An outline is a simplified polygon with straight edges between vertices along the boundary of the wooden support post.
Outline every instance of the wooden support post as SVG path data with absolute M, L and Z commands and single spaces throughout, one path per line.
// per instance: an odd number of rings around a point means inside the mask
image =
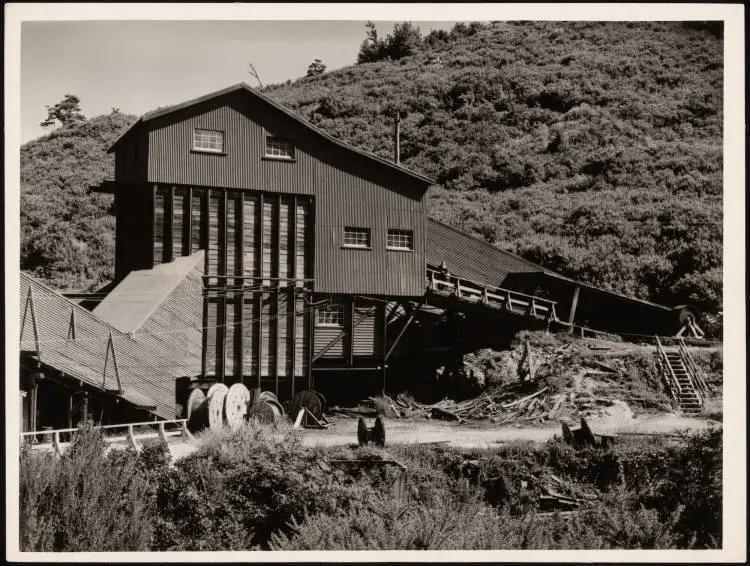
M 67 428 L 73 428 L 73 403 L 74 393 L 69 391 L 67 402 Z
M 273 247 L 273 254 L 275 259 L 272 266 L 276 275 L 275 292 L 274 332 L 275 342 L 273 345 L 275 353 L 274 375 L 275 389 L 275 394 L 278 398 L 279 392 L 279 382 L 281 362 L 280 357 L 280 345 L 282 337 L 280 335 L 280 293 L 282 272 L 281 257 L 281 215 L 282 195 L 279 193 L 276 200 L 275 229 L 275 239 Z
M 187 255 L 191 255 L 195 250 L 193 250 L 193 232 L 194 228 L 193 223 L 193 208 L 194 204 L 193 197 L 193 188 L 192 186 L 188 188 L 187 201 L 187 211 L 183 213 L 183 222 L 187 222 L 186 229 L 187 247 L 186 245 Z M 187 218 L 184 218 L 186 214 Z
M 580 286 L 576 286 L 573 295 L 568 319 L 568 323 L 570 326 L 570 332 L 573 333 L 573 326 L 577 307 L 579 296 L 580 290 Z
M 152 267 L 156 264 L 154 254 L 156 235 L 156 193 L 158 188 L 158 184 L 153 184 L 151 192 L 151 211 L 150 248 L 150 255 L 148 263 L 148 267 Z
M 170 262 L 174 259 L 173 249 L 174 247 L 173 237 L 174 225 L 174 205 L 175 187 L 171 185 L 166 196 L 166 200 L 164 208 L 164 228 L 165 236 L 163 243 L 163 255 L 165 263 Z
M 382 371 L 382 392 L 385 394 L 387 382 L 387 354 L 388 350 L 387 337 L 386 310 L 386 306 L 384 303 L 381 309 L 382 313 L 381 317 L 382 329 L 382 345 L 381 349 Z
M 346 348 L 346 353 L 348 364 L 350 367 L 354 365 L 354 329 L 353 327 L 355 311 L 355 302 L 356 300 L 353 296 L 347 299 L 346 312 L 346 324 L 349 328 L 348 338 L 345 342 Z
M 400 340 L 415 318 L 417 314 L 424 304 L 424 301 L 417 308 L 413 310 L 407 321 L 391 345 L 388 349 L 385 355 L 385 361 L 388 360 L 398 344 Z
M 235 359 L 237 360 L 238 372 L 240 378 L 240 382 L 244 383 L 244 291 L 242 290 L 235 294 Z M 239 213 L 236 222 L 235 235 L 239 229 L 238 239 L 237 237 L 239 250 L 237 260 L 235 267 L 235 274 L 239 274 L 244 277 L 244 196 L 244 192 L 240 192 L 239 203 Z M 235 285 L 244 289 L 244 278 L 235 280 Z M 236 307 L 239 303 L 239 309 Z
M 74 392 L 74 396 L 79 398 L 78 404 L 79 406 L 78 425 L 79 427 L 86 423 L 88 419 L 88 392 L 84 390 Z
M 256 301 L 257 307 L 257 351 L 257 389 L 261 390 L 262 363 L 263 359 L 263 302 L 264 294 L 262 291 L 257 293 L 257 297 Z
M 314 385 L 312 368 L 314 360 L 313 356 L 314 344 L 314 323 L 315 311 L 311 309 L 306 312 L 308 332 L 308 349 L 307 372 L 307 389 L 314 389 Z
M 30 409 L 29 422 L 30 430 L 36 432 L 38 428 L 38 403 L 40 383 L 44 380 L 44 374 L 38 372 L 32 374 L 31 379 L 30 404 Z

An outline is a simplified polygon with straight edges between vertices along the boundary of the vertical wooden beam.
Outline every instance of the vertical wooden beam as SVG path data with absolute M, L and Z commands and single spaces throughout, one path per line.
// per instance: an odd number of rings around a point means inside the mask
M 67 417 L 67 428 L 73 428 L 73 392 L 69 390 L 67 398 L 67 405 L 66 409 Z
M 193 252 L 192 246 L 193 238 L 193 208 L 194 204 L 193 197 L 193 188 L 192 186 L 188 188 L 187 203 L 187 214 L 183 211 L 183 222 L 187 222 L 185 232 L 187 241 L 185 246 L 183 244 L 183 250 L 186 255 L 191 255 Z M 184 218 L 185 213 L 188 215 L 187 219 Z
M 209 262 L 209 247 L 208 243 L 209 239 L 210 209 L 210 190 L 207 188 L 203 188 L 203 202 L 201 203 L 202 209 L 200 216 L 202 222 L 201 229 L 201 247 L 204 251 L 204 273 L 208 276 Z
M 148 267 L 153 267 L 155 264 L 154 252 L 156 235 L 156 194 L 158 187 L 157 183 L 152 186 L 151 197 L 151 204 L 150 211 L 151 215 L 150 244 L 150 256 L 148 262 Z
M 348 364 L 351 368 L 354 364 L 354 329 L 353 325 L 354 319 L 356 297 L 348 297 L 344 303 L 345 313 L 345 327 L 348 328 L 348 333 L 344 343 L 346 348 L 345 354 L 347 358 Z
M 315 385 L 314 385 L 312 368 L 313 362 L 314 338 L 314 324 L 315 310 L 309 309 L 306 314 L 307 318 L 308 336 L 307 377 L 307 389 L 314 390 Z
M 240 382 L 244 383 L 244 290 L 240 290 L 235 297 L 239 304 L 238 310 L 235 302 L 235 357 L 239 370 Z M 235 239 L 238 243 L 236 249 L 237 256 L 235 264 L 235 274 L 239 273 L 241 277 L 244 276 L 244 192 L 241 190 L 239 198 L 239 211 L 235 220 Z M 244 279 L 234 279 L 235 284 L 244 287 Z M 239 227 L 239 234 L 236 233 Z
M 568 322 L 570 326 L 570 331 L 572 332 L 573 325 L 576 311 L 579 297 L 580 290 L 580 286 L 576 286 L 573 294 L 570 311 L 568 319 Z
M 382 340 L 381 351 L 382 373 L 382 391 L 385 393 L 387 381 L 387 365 L 386 367 L 388 349 L 387 346 L 387 333 L 386 314 L 387 316 L 386 308 L 387 304 L 382 304 L 380 319 L 382 326 Z
M 205 380 L 207 373 L 207 358 L 208 336 L 207 330 L 208 322 L 209 287 L 208 282 L 208 277 L 204 276 L 203 279 L 203 299 L 202 328 L 202 350 L 201 373 L 202 376 Z
M 220 346 L 217 353 L 219 364 L 219 374 L 221 382 L 226 382 L 226 356 L 227 322 L 228 286 L 229 280 L 225 278 L 219 279 L 219 283 L 221 290 L 221 295 L 219 303 L 219 311 L 220 315 L 217 322 L 217 333 L 219 338 L 217 341 Z M 222 191 L 221 201 L 219 206 L 218 223 L 218 244 L 219 248 L 218 261 L 218 275 L 227 276 L 227 259 L 228 251 L 227 228 L 228 202 L 228 192 L 225 187 Z
M 164 248 L 164 262 L 171 262 L 174 258 L 173 250 L 174 246 L 173 238 L 174 222 L 174 207 L 175 187 L 170 185 L 165 204 L 164 217 L 164 228 L 165 236 L 163 244 Z
M 290 249 L 292 254 L 291 266 L 294 279 L 288 297 L 289 305 L 294 315 L 288 318 L 288 324 L 291 323 L 292 327 L 290 332 L 291 340 L 292 363 L 291 366 L 291 389 L 292 397 L 295 393 L 295 381 L 297 370 L 297 328 L 296 324 L 297 316 L 297 303 L 296 299 L 297 279 L 297 228 L 297 198 L 295 194 L 292 198 L 291 228 L 290 230 L 291 240 L 288 244 L 288 249 Z
M 275 387 L 275 393 L 278 398 L 279 392 L 279 377 L 281 364 L 280 355 L 280 346 L 281 342 L 280 329 L 280 296 L 282 269 L 281 262 L 281 211 L 282 197 L 280 192 L 276 200 L 275 226 L 276 224 L 275 241 L 273 246 L 275 261 L 275 271 L 277 279 L 275 287 L 275 313 L 274 311 L 275 344 L 271 346 L 275 349 L 275 365 L 274 369 Z
M 31 431 L 37 431 L 37 418 L 38 406 L 39 386 L 44 377 L 42 373 L 34 373 L 32 376 L 31 385 L 29 425 Z
M 261 290 L 256 292 L 258 296 L 257 303 L 258 336 L 257 359 L 258 359 L 257 368 L 258 375 L 257 388 L 261 388 L 263 352 L 263 287 L 264 253 L 265 217 L 264 210 L 265 206 L 263 193 L 260 193 L 258 200 L 258 222 L 256 223 L 258 227 L 258 255 L 256 264 L 258 278 L 255 286 Z

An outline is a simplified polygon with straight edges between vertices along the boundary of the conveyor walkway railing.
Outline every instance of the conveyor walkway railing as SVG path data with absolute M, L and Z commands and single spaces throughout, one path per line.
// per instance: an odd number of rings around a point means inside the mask
M 558 322 L 555 307 L 557 302 L 491 285 L 484 284 L 458 277 L 435 268 L 427 267 L 428 293 L 432 293 L 446 297 L 453 297 L 474 304 L 481 304 L 491 308 L 507 311 L 517 315 L 530 316 L 552 322 Z

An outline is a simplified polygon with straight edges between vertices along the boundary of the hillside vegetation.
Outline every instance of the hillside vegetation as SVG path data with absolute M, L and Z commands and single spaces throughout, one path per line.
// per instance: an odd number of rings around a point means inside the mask
M 401 112 L 401 163 L 439 181 L 428 194 L 430 215 L 553 269 L 607 288 L 669 304 L 692 302 L 712 313 L 721 310 L 722 204 L 722 31 L 713 26 L 688 26 L 680 23 L 496 22 L 456 26 L 452 32 L 433 32 L 424 36 L 400 25 L 386 41 L 365 34 L 359 64 L 265 88 L 263 92 L 340 139 L 389 159 L 393 153 L 392 116 L 395 109 Z M 86 187 L 112 172 L 103 148 L 131 119 L 116 114 L 93 120 L 74 131 L 57 133 L 23 146 L 22 155 L 24 203 L 22 265 L 59 285 L 83 286 L 104 280 L 110 271 L 113 233 L 110 218 L 69 231 L 67 223 L 107 207 L 99 198 L 85 195 Z M 49 233 L 39 232 L 44 223 L 56 218 L 60 227 Z M 43 194 L 52 194 L 57 204 L 40 203 Z

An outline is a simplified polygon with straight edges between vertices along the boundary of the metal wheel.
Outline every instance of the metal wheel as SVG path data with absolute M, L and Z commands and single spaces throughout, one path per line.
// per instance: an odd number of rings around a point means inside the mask
M 322 404 L 320 399 L 316 393 L 312 391 L 307 390 L 296 393 L 289 404 L 289 415 L 295 419 L 300 409 L 305 408 L 317 419 L 320 419 L 322 415 Z
M 227 425 L 233 430 L 239 429 L 246 420 L 248 409 L 248 404 L 250 400 L 250 391 L 241 383 L 235 383 L 227 391 L 224 401 L 224 414 L 226 418 Z
M 359 417 L 358 422 L 358 442 L 360 446 L 364 446 L 367 442 L 368 438 L 368 430 L 365 422 L 363 417 Z
M 228 388 L 223 384 L 216 384 L 210 389 L 214 389 L 208 397 L 208 415 L 209 427 L 213 430 L 220 430 L 224 425 L 224 401 L 228 391 Z
M 375 422 L 373 433 L 373 440 L 377 446 L 382 447 L 385 445 L 385 432 L 384 423 L 380 416 L 377 416 Z

